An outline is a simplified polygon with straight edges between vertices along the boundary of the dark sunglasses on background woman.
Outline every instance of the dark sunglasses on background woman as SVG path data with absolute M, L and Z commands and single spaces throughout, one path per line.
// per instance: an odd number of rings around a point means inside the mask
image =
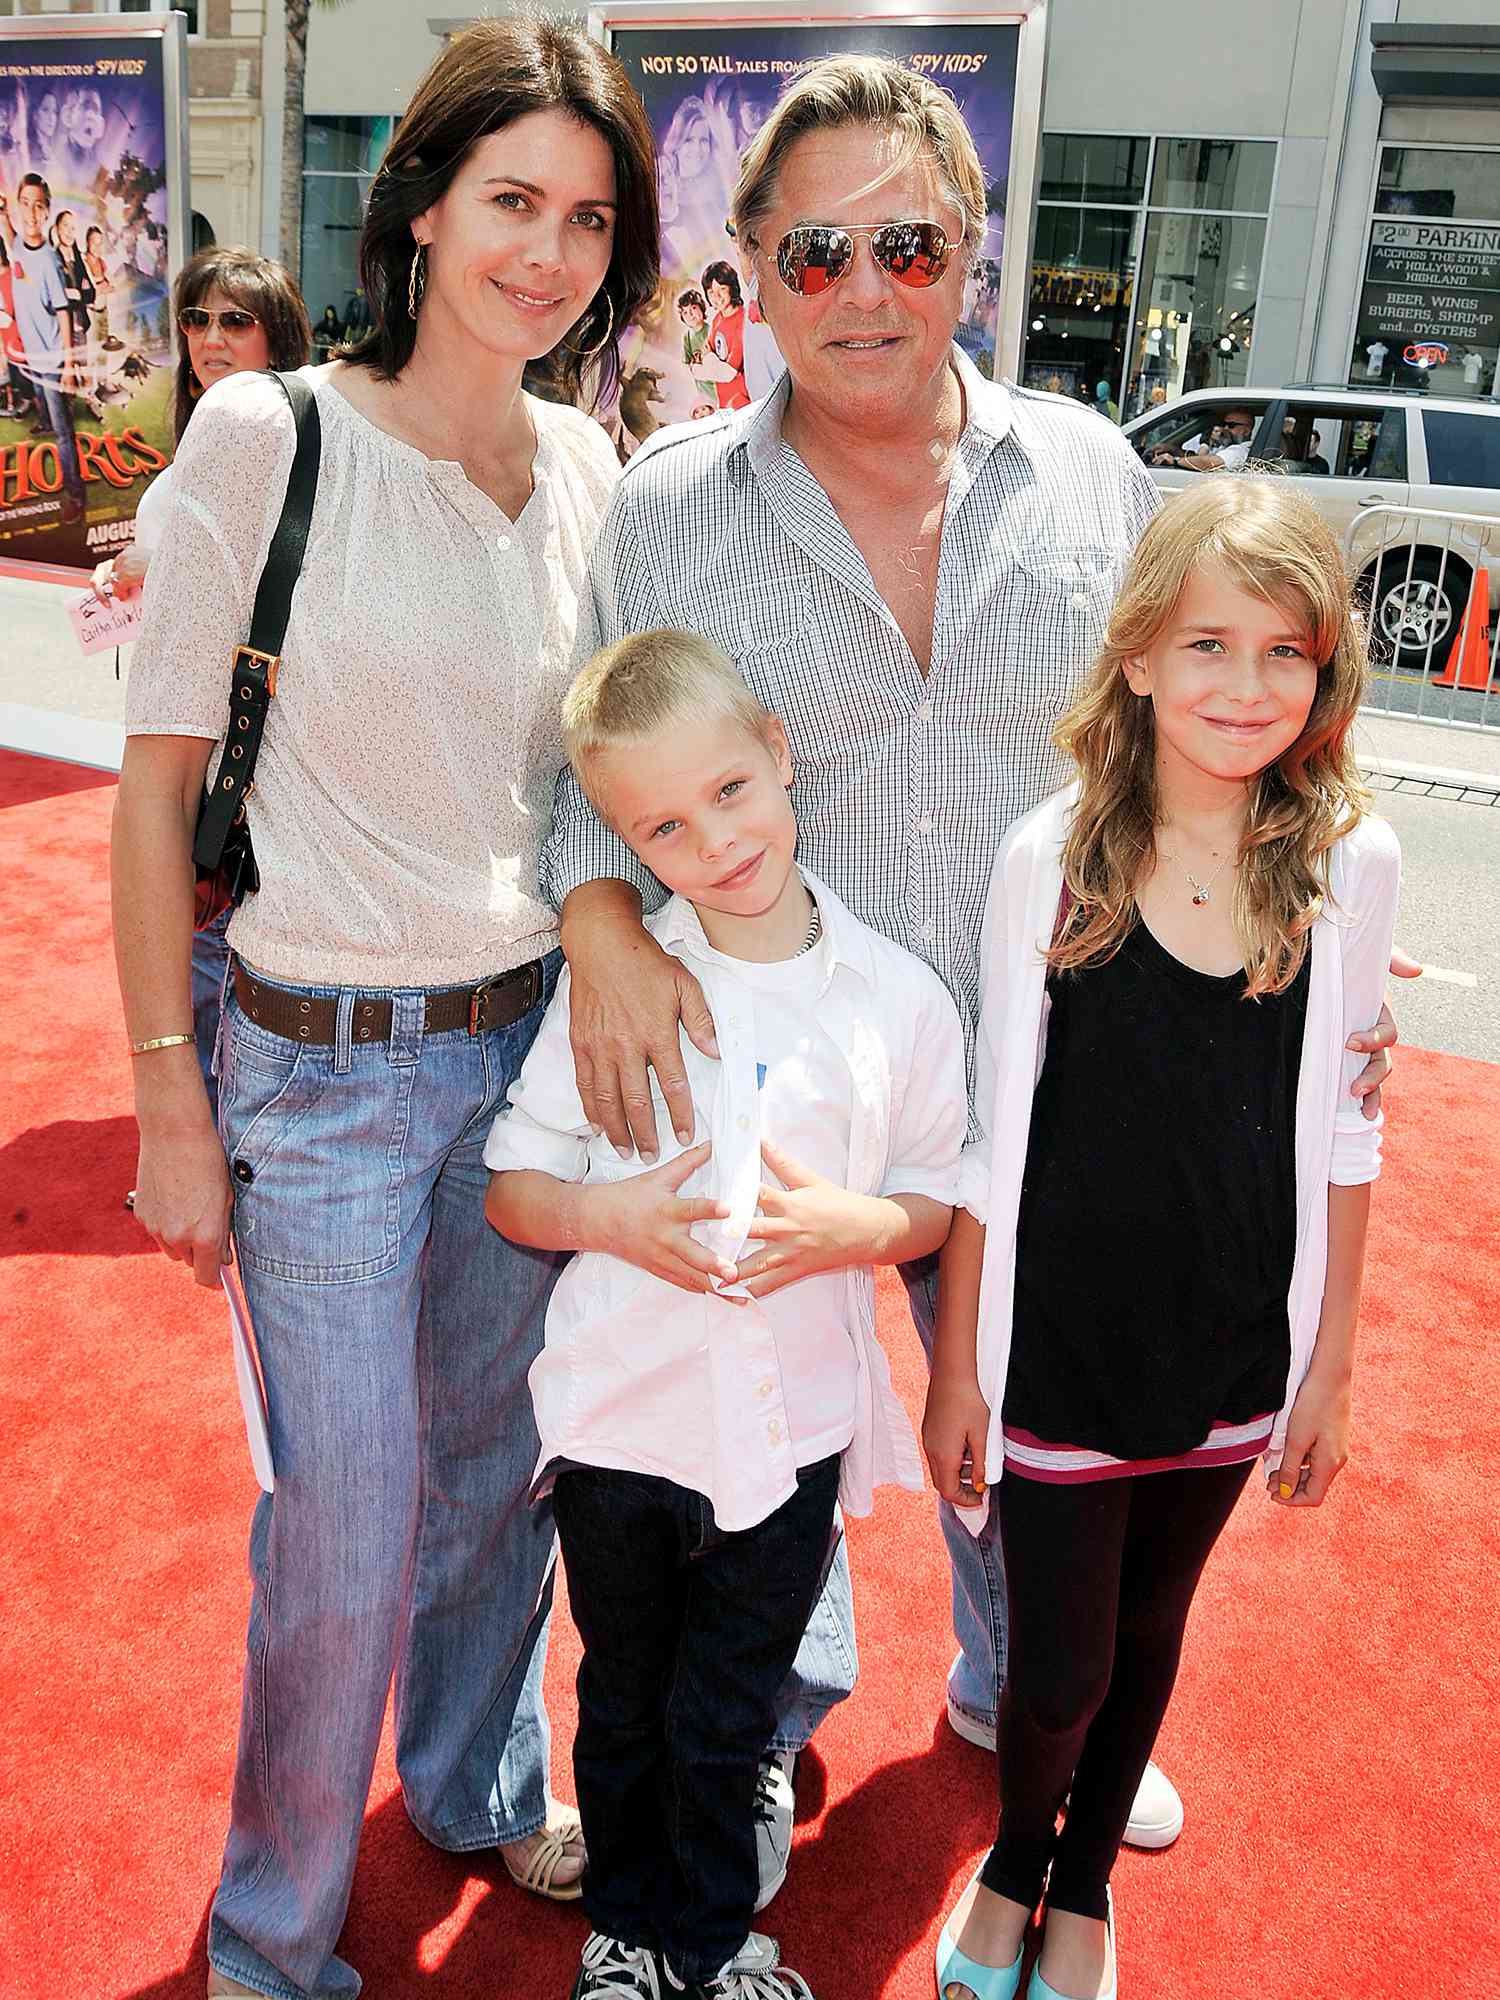
M 204 332 L 216 323 L 227 336 L 243 335 L 260 324 L 258 317 L 247 310 L 236 308 L 214 311 L 200 307 L 187 307 L 178 314 L 178 326 L 183 333 Z

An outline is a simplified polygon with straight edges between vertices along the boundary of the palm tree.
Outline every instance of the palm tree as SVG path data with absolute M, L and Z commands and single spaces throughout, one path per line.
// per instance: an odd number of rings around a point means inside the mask
M 280 259 L 295 276 L 300 272 L 303 161 L 304 89 L 310 0 L 285 0 L 286 43 L 281 171 L 281 216 Z M 342 0 L 314 0 L 321 7 L 339 6 Z

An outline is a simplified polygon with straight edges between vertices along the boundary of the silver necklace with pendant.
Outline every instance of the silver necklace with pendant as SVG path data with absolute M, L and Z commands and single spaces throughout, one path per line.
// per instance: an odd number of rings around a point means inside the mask
M 1206 881 L 1200 881 L 1174 853 L 1173 858 L 1193 890 L 1191 901 L 1194 907 L 1201 907 L 1209 903 L 1213 886 L 1228 863 L 1230 856 L 1226 855 Z

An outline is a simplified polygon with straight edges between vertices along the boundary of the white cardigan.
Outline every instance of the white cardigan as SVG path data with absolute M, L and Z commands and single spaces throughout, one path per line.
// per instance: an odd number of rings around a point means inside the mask
M 984 1475 L 991 1485 L 1003 1474 L 1002 1409 L 1012 1335 L 1017 1221 L 1035 1085 L 1042 1067 L 1048 1010 L 1043 953 L 1052 938 L 1062 885 L 1061 855 L 1076 784 L 1052 795 L 1012 827 L 997 858 L 988 895 L 981 947 L 980 1015 L 975 1060 L 975 1117 L 982 1135 L 964 1149 L 960 1203 L 987 1227 L 979 1307 L 977 1378 L 991 1413 Z M 1347 1036 L 1374 1023 L 1381 1007 L 1391 951 L 1400 873 L 1399 846 L 1388 823 L 1368 816 L 1331 851 L 1330 896 L 1312 932 L 1310 981 L 1296 1105 L 1296 1248 L 1289 1297 L 1291 1360 L 1285 1403 L 1276 1421 L 1269 1451 L 1280 1451 L 1292 1402 L 1308 1368 L 1320 1321 L 1327 1256 L 1327 1186 L 1372 1182 L 1379 1174 L 1382 1118 L 1367 1120 L 1348 1089 L 1367 1059 L 1343 1049 Z M 959 1516 L 977 1533 L 984 1515 L 970 1508 Z M 1121 1273 L 1121 1285 L 1137 1283 L 1137 1274 Z

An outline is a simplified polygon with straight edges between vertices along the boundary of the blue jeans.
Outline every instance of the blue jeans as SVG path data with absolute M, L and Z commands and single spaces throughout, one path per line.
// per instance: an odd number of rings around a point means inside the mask
M 753 1812 L 757 1773 L 780 1688 L 815 1601 L 828 1559 L 840 1468 L 837 1454 L 799 1471 L 797 1492 L 752 1529 L 722 1533 L 707 1498 L 658 1476 L 586 1466 L 565 1468 L 555 1481 L 554 1508 L 568 1577 L 570 1606 L 583 1642 L 574 1769 L 588 1855 L 583 1907 L 596 1931 L 664 1954 L 675 1976 L 689 1984 L 711 1979 L 746 1943 L 758 1888 L 757 1841 Z
M 1003 1565 L 993 1503 L 981 1535 L 974 1538 L 951 1503 L 939 1501 L 939 1519 L 951 1562 L 953 1626 L 959 1649 L 949 1676 L 949 1695 L 955 1706 L 986 1727 L 994 1729 L 1007 1652 L 1007 1618 Z M 846 1548 L 843 1539 L 779 1701 L 779 1721 L 772 1747 L 794 1751 L 805 1747 L 826 1712 L 852 1691 L 858 1667 L 854 1612 Z M 900 1267 L 916 1329 L 930 1362 L 936 1316 L 939 1259 L 935 1254 Z
M 56 379 L 38 373 L 33 379 L 34 387 L 45 409 L 47 422 L 54 433 L 64 491 L 80 500 L 84 499 L 84 487 L 78 458 L 70 396 L 63 393 Z
M 230 1830 L 208 1936 L 210 1963 L 247 1986 L 285 2000 L 326 2000 L 359 1992 L 359 1976 L 336 1956 L 388 1689 L 395 1674 L 396 1757 L 408 1814 L 428 1840 L 456 1852 L 524 1838 L 546 1823 L 549 1737 L 541 1694 L 555 1545 L 549 1509 L 528 1504 L 538 1447 L 527 1383 L 561 1258 L 509 1244 L 485 1224 L 483 1142 L 541 1022 L 542 1005 L 509 1028 L 426 1035 L 421 992 L 394 993 L 391 1041 L 361 1045 L 354 1028 L 355 992 L 341 991 L 335 1046 L 300 1045 L 250 1024 L 230 994 L 224 1026 L 220 1118 L 235 1196 L 235 1243 L 265 1376 L 276 1491 L 258 1502 L 251 1534 L 252 1601 Z M 548 958 L 544 1004 L 562 962 Z
M 212 1114 L 217 1118 L 218 1080 L 215 1064 L 229 955 L 225 932 L 233 910 L 227 908 L 213 923 L 193 935 L 191 954 L 191 1000 L 196 1047 Z

